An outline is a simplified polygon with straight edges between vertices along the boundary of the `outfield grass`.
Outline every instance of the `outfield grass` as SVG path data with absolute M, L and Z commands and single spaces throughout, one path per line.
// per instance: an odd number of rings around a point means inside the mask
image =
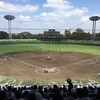
M 91 54 L 98 55 L 100 55 L 100 46 L 85 45 L 71 44 L 54 44 L 50 43 L 52 44 L 6 44 L 8 45 L 4 44 L 0 44 L 0 54 L 5 53 L 16 52 L 25 51 L 40 50 L 45 50 L 60 51 L 75 52 L 79 52 Z

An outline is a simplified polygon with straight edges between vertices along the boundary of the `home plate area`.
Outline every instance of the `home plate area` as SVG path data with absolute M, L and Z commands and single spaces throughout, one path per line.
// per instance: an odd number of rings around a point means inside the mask
M 45 68 L 47 67 L 43 68 L 38 68 L 34 71 L 37 73 L 40 74 L 44 74 L 51 75 L 49 74 L 53 75 L 51 74 L 57 74 L 61 71 L 59 69 L 55 67 L 51 68 Z

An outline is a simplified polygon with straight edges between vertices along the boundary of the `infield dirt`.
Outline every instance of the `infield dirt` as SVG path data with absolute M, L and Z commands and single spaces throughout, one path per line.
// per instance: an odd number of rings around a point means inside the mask
M 15 77 L 20 78 L 24 80 L 57 80 L 64 79 L 65 81 L 65 78 L 70 77 L 73 79 L 79 79 L 96 78 L 98 77 L 97 74 L 100 73 L 100 56 L 93 55 L 89 54 L 81 53 L 68 52 L 56 51 L 31 51 L 29 52 L 12 53 L 1 55 L 0 58 L 0 75 L 6 76 L 9 77 Z M 46 68 L 52 72 L 44 73 L 43 69 Z M 53 71 L 50 70 L 54 69 L 53 70 Z

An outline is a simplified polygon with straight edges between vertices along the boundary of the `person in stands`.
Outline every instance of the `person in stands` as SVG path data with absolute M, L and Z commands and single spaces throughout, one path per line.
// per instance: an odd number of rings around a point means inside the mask
M 68 93 L 71 94 L 71 89 L 73 88 L 73 84 L 71 78 L 69 78 L 67 79 L 68 87 Z

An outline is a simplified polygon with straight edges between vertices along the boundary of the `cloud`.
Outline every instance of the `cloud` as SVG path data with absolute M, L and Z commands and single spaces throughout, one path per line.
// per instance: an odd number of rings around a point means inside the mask
M 7 3 L 0 1 L 0 12 L 11 12 L 9 13 L 13 12 L 12 13 L 25 12 L 34 12 L 38 10 L 39 8 L 39 6 L 37 5 L 32 6 L 28 4 L 26 5 L 20 5 L 16 4 L 16 5 L 9 3 Z
M 52 18 L 53 20 L 53 17 L 56 17 L 56 19 L 59 18 L 57 19 L 69 18 L 67 17 L 81 16 L 85 13 L 89 11 L 88 10 L 86 7 L 81 8 L 75 7 L 72 3 L 67 0 L 66 1 L 64 0 L 47 0 L 47 3 L 43 4 L 44 9 L 45 8 L 47 8 L 51 9 L 49 8 L 53 9 L 52 12 L 44 12 L 39 15 L 44 18 L 45 21 L 45 18 L 50 20 Z
M 81 22 L 86 20 L 86 16 L 87 18 L 86 14 L 88 12 L 88 8 L 84 7 L 79 7 L 73 6 L 75 5 L 71 3 L 70 0 L 69 1 L 67 0 L 44 0 L 46 1 L 42 6 L 36 5 L 31 5 L 27 4 L 25 5 L 21 5 L 17 4 L 19 2 L 24 2 L 24 4 L 27 3 L 25 1 L 30 1 L 28 0 L 22 1 L 24 0 L 16 0 L 19 1 L 15 4 L 7 3 L 6 3 L 2 1 L 2 3 L 0 0 L 0 10 L 1 14 L 8 13 L 15 13 L 14 16 L 16 16 L 15 20 L 13 22 L 15 26 L 13 27 L 24 27 L 41 28 L 54 28 L 54 27 L 59 29 L 64 28 L 62 29 L 67 28 L 69 28 L 73 26 L 77 25 L 77 23 L 81 23 Z M 33 12 L 34 12 L 37 11 L 34 15 Z M 28 13 L 28 12 L 32 12 L 33 13 Z M 5 13 L 2 13 L 3 12 Z
M 82 16 L 81 19 L 82 23 L 83 22 L 89 21 L 89 17 L 91 16 Z
M 42 19 L 47 21 L 51 20 L 55 20 L 59 17 L 56 13 L 52 12 L 48 13 L 49 12 L 44 12 L 40 14 L 40 16 Z
M 44 6 L 42 7 L 48 7 L 52 8 L 56 10 L 58 9 L 59 10 L 65 10 L 68 9 L 66 10 L 73 8 L 73 4 L 72 6 L 71 3 L 67 1 L 63 0 L 54 0 L 50 1 L 52 0 L 47 0 L 47 3 L 42 5 Z M 66 7 L 66 5 L 67 5 L 67 6 Z
M 21 21 L 30 21 L 31 19 L 31 17 L 29 16 L 19 15 L 19 17 L 17 19 Z

